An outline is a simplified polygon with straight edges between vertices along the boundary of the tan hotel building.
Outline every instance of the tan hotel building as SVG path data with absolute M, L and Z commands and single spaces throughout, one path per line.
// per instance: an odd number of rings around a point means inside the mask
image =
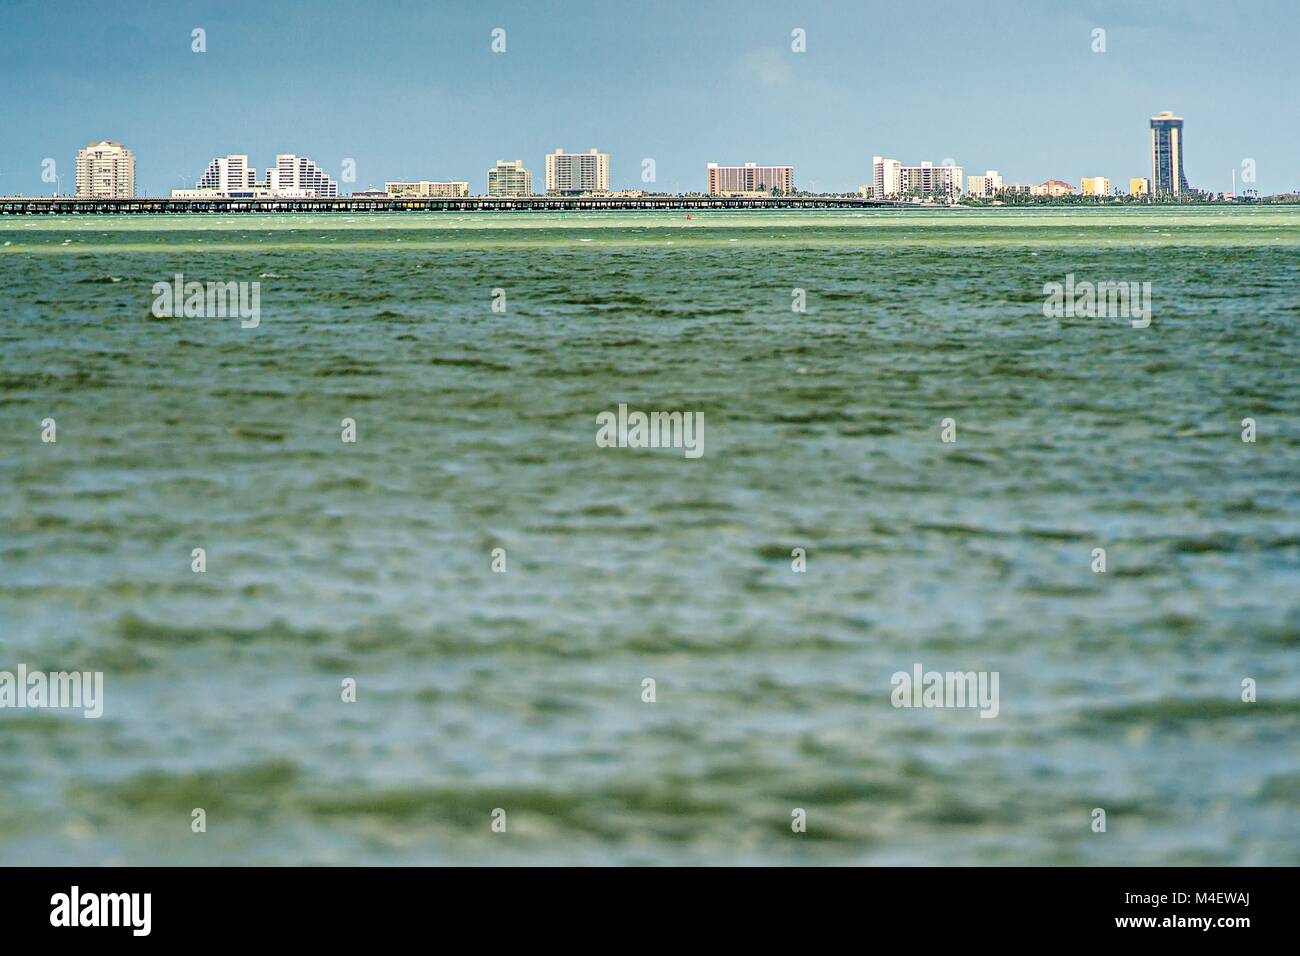
M 708 194 L 717 196 L 735 194 L 763 194 L 767 193 L 792 194 L 795 190 L 793 166 L 781 166 L 759 167 L 753 163 L 747 163 L 743 166 L 722 166 L 710 162 L 707 167 L 708 177 Z
M 122 144 L 108 141 L 102 141 L 88 146 L 78 152 L 76 163 L 76 197 L 81 198 L 106 199 L 111 198 L 135 198 L 135 159 L 133 153 Z

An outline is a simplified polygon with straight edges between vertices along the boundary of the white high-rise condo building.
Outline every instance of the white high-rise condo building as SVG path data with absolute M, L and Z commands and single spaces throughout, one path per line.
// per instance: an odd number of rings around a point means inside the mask
M 904 194 L 926 198 L 944 198 L 953 200 L 961 195 L 963 187 L 963 168 L 959 166 L 935 166 L 928 162 L 924 162 L 918 167 L 902 167 Z
M 935 198 L 954 199 L 962 193 L 962 167 L 954 165 L 935 166 L 930 162 L 924 162 L 917 166 L 905 166 L 897 161 L 876 156 L 873 160 L 874 197 L 884 199 L 915 198 Z
M 498 160 L 494 168 L 487 172 L 487 195 L 492 196 L 532 196 L 532 185 L 531 172 L 523 167 L 521 159 L 511 162 Z
M 772 166 L 760 167 L 753 163 L 747 163 L 743 166 L 721 166 L 716 163 L 707 163 L 708 195 L 749 194 L 769 194 L 789 195 L 795 191 L 793 166 Z
M 251 192 L 256 185 L 256 169 L 250 166 L 247 154 L 214 158 L 196 184 L 196 190 L 215 190 L 224 195 L 243 192 Z
M 133 153 L 122 144 L 108 141 L 102 141 L 88 146 L 78 152 L 76 163 L 76 197 L 81 198 L 133 198 L 135 194 L 135 159 Z
M 897 198 L 900 193 L 901 165 L 899 161 L 875 156 L 872 163 L 873 173 L 873 198 L 882 199 Z
M 596 192 L 607 192 L 609 188 L 609 155 L 600 153 L 594 148 L 587 153 L 571 154 L 559 149 L 546 157 L 546 172 L 547 192 L 553 194 L 574 194 Z
M 317 164 L 308 158 L 289 154 L 281 154 L 276 156 L 276 165 L 268 170 L 268 186 L 273 196 L 293 196 L 307 198 L 337 198 L 338 186 Z
M 972 197 L 981 198 L 990 198 L 1001 192 L 1004 184 L 1001 176 L 997 171 L 990 170 L 980 176 L 970 176 L 967 180 L 968 184 L 967 191 Z

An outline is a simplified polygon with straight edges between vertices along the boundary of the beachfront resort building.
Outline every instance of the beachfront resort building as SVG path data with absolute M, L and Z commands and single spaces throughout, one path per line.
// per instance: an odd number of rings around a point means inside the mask
M 795 191 L 794 166 L 758 166 L 754 163 L 747 163 L 742 166 L 721 166 L 716 163 L 707 163 L 708 194 L 712 196 L 745 195 L 789 195 Z
M 902 167 L 904 194 L 933 198 L 955 199 L 962 193 L 963 169 L 959 166 L 935 166 L 925 161 L 918 167 Z
M 904 166 L 898 161 L 876 156 L 873 160 L 873 193 L 876 198 L 889 199 L 899 198 L 954 199 L 962 193 L 962 167 L 954 165 L 935 166 L 930 162 L 924 162 L 917 166 Z
M 1180 195 L 1189 191 L 1184 169 L 1184 159 L 1183 118 L 1174 116 L 1170 111 L 1165 111 L 1150 119 L 1151 139 L 1152 174 L 1151 179 L 1153 190 L 1156 194 Z
M 521 160 L 510 162 L 497 160 L 494 168 L 489 170 L 487 176 L 487 196 L 529 196 L 533 194 L 531 172 L 524 168 Z
M 281 154 L 276 156 L 276 165 L 268 170 L 268 186 L 273 196 L 279 196 L 302 193 L 311 198 L 336 198 L 338 194 L 338 186 L 322 169 L 319 165 L 306 157 L 289 154 Z
M 873 160 L 873 197 L 884 199 L 913 198 L 954 198 L 962 193 L 962 167 L 953 165 L 936 166 L 929 162 L 924 162 L 917 166 L 905 166 L 898 161 L 877 156 Z
M 133 153 L 122 144 L 109 141 L 103 141 L 89 145 L 78 152 L 76 160 L 76 198 L 112 199 L 117 198 L 133 198 L 135 194 L 135 159 Z
M 385 187 L 385 194 L 391 198 L 464 198 L 469 196 L 469 182 L 440 182 L 420 181 L 418 182 L 386 182 Z
M 170 192 L 174 199 L 282 198 L 337 198 L 338 185 L 314 162 L 306 157 L 284 154 L 277 156 L 275 166 L 267 170 L 267 179 L 261 182 L 257 178 L 257 170 L 249 164 L 249 157 L 245 154 L 233 154 L 212 159 L 194 188 L 175 189 Z
M 249 165 L 249 157 L 245 154 L 214 158 L 196 184 L 196 190 L 214 190 L 224 195 L 249 193 L 257 186 L 256 177 L 256 169 Z
M 1150 195 L 1150 180 L 1145 178 L 1131 178 L 1129 181 L 1129 192 L 1131 196 L 1137 197 Z
M 977 198 L 993 198 L 1003 190 L 1003 179 L 997 171 L 989 170 L 985 174 L 978 176 L 971 176 L 967 178 L 967 191 L 970 196 Z
M 548 195 L 576 195 L 586 193 L 609 192 L 609 155 L 600 153 L 594 148 L 587 153 L 565 153 L 561 148 L 546 156 L 546 184 Z
M 1080 184 L 1082 196 L 1108 196 L 1110 193 L 1111 184 L 1109 179 L 1104 177 L 1088 177 L 1082 179 Z

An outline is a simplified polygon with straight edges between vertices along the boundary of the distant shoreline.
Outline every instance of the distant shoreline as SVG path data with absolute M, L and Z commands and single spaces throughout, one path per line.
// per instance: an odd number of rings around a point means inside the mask
M 71 197 L 0 197 L 0 215 L 83 214 L 130 214 L 205 213 L 226 214 L 263 213 L 476 212 L 617 211 L 682 211 L 865 208 L 937 209 L 947 206 L 843 196 L 734 197 L 722 196 L 537 196 L 507 197 L 488 196 L 451 198 L 402 198 L 360 197 L 272 199 L 79 199 Z
M 996 203 L 926 203 L 827 195 L 823 196 L 751 197 L 705 196 L 570 196 L 423 198 L 342 197 L 326 199 L 80 199 L 72 197 L 0 197 L 0 215 L 88 215 L 251 214 L 415 212 L 460 213 L 599 212 L 672 211 L 676 212 L 815 210 L 848 209 L 938 210 L 1143 208 L 1178 208 L 1294 205 L 1300 197 L 1250 201 L 1212 200 L 1169 203 L 1124 202 Z

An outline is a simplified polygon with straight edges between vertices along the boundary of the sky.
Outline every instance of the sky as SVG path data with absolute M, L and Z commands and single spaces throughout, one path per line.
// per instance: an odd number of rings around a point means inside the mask
M 968 175 L 996 168 L 1009 183 L 1105 176 L 1126 188 L 1129 177 L 1150 176 L 1148 119 L 1164 109 L 1185 117 L 1186 169 L 1192 187 L 1229 191 L 1236 167 L 1240 188 L 1257 187 L 1262 194 L 1300 189 L 1300 1 L 1255 0 L 1247 5 L 1205 0 L 995 0 L 958 2 L 919 16 L 916 3 L 840 0 L 0 0 L 0 195 L 73 192 L 76 150 L 102 139 L 124 142 L 137 156 L 137 194 L 157 196 L 193 184 L 214 156 L 246 153 L 260 171 L 277 153 L 308 155 L 336 179 L 344 193 L 386 180 L 469 180 L 473 193 L 486 189 L 486 172 L 497 159 L 522 160 L 544 186 L 544 154 L 557 148 L 610 153 L 612 188 L 704 191 L 706 163 L 795 165 L 797 188 L 814 191 L 852 191 L 869 180 L 873 154 L 912 163 L 956 161 Z M 206 53 L 192 51 L 194 29 L 205 30 Z M 792 30 L 804 30 L 805 52 L 792 50 Z M 504 30 L 505 52 L 493 53 L 493 30 Z M 654 183 L 642 181 L 643 160 L 653 159 Z M 48 158 L 63 182 L 42 181 Z M 355 161 L 356 182 L 343 180 L 344 161 Z M 1253 160 L 1255 183 L 1241 183 L 1244 165 Z M 1095 52 L 1094 30 L 1104 30 L 1105 52 Z

